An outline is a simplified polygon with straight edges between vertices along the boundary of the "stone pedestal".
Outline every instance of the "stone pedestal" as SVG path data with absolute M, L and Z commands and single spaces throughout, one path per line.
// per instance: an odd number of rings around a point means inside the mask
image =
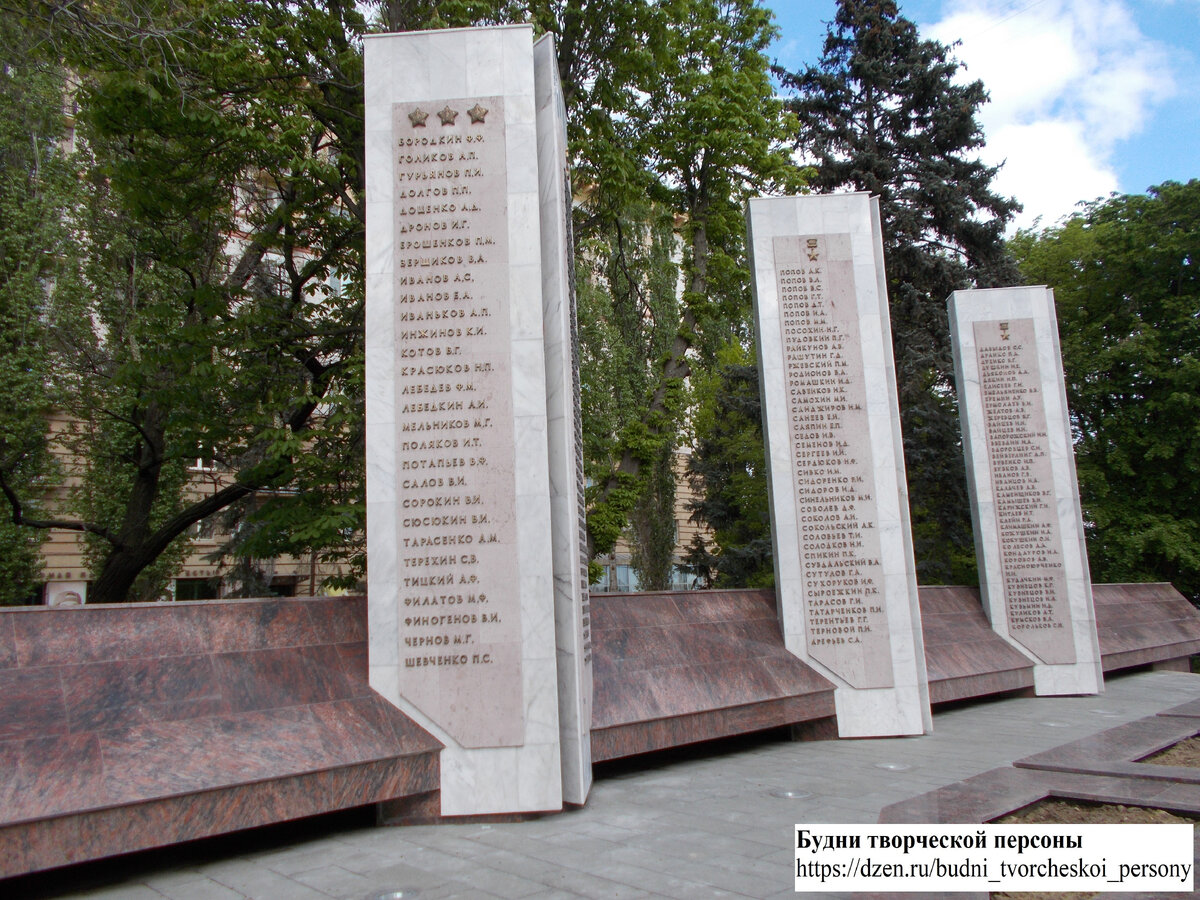
M 538 99 L 553 107 L 552 90 L 535 88 L 535 56 L 531 27 L 517 26 L 370 36 L 365 40 L 367 144 L 367 434 L 370 685 L 442 739 L 441 815 L 449 816 L 558 810 L 563 802 L 563 752 L 558 684 L 561 637 L 556 631 L 551 482 L 553 465 L 560 490 L 574 490 L 576 459 L 562 440 L 549 450 L 549 419 L 566 417 L 565 399 L 548 415 L 547 386 L 563 378 L 547 371 L 546 363 L 569 364 L 559 336 L 545 337 L 544 324 L 564 315 L 565 296 L 543 300 L 543 288 L 557 290 L 542 261 L 561 267 L 569 254 L 562 228 L 551 229 L 552 247 L 543 246 L 543 215 L 562 219 L 564 158 L 539 159 L 554 148 L 538 138 Z M 576 721 L 570 789 L 579 796 L 582 747 Z M 557 519 L 556 525 L 577 535 L 578 521 Z
M 918 734 L 930 731 L 931 721 L 901 440 L 877 201 L 865 194 L 751 199 L 748 212 L 753 269 L 764 431 L 767 448 L 779 611 L 787 648 L 838 685 L 835 695 L 841 737 Z
M 1052 292 L 1046 286 L 957 291 L 948 299 L 962 428 L 983 603 L 994 630 L 1034 661 L 1035 690 L 1039 694 L 1087 694 L 1102 691 L 1102 673 Z

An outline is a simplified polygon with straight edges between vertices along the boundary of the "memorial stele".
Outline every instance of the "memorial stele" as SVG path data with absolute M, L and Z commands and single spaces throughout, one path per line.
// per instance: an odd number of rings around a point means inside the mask
M 767 455 L 776 583 L 781 624 L 787 648 L 836 684 L 835 703 L 840 737 L 922 734 L 932 729 L 901 438 L 877 199 L 863 193 L 750 199 L 748 210 L 764 431 Z
M 964 447 L 983 604 L 994 630 L 1034 661 L 1035 692 L 1040 695 L 1097 693 L 1102 690 L 1103 679 L 1052 290 L 1042 286 L 957 291 L 949 297 L 949 309 Z
M 590 658 L 585 563 L 580 557 L 580 491 L 570 235 L 563 110 L 552 38 L 535 42 L 529 25 L 368 36 L 365 40 L 367 219 L 367 498 L 369 671 L 371 686 L 446 744 L 441 756 L 440 813 L 445 816 L 548 811 L 585 800 L 590 783 Z

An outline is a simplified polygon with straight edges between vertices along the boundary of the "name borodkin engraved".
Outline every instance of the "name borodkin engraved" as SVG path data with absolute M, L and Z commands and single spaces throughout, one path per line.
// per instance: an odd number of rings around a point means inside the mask
M 398 104 L 394 109 L 394 295 L 395 301 L 397 473 L 401 511 L 398 545 L 400 594 L 401 674 L 405 694 L 466 746 L 502 746 L 522 743 L 523 715 L 520 645 L 520 597 L 517 589 L 513 414 L 509 312 L 506 163 L 503 97 Z

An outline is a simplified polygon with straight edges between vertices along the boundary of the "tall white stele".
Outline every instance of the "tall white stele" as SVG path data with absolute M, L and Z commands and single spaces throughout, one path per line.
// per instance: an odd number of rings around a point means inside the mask
M 932 729 L 901 439 L 877 198 L 856 194 L 751 199 L 748 209 L 764 430 L 767 448 L 775 570 L 781 623 L 787 648 L 833 681 L 840 737 L 922 734 Z
M 446 816 L 559 810 L 565 798 L 580 803 L 586 796 L 587 721 L 581 717 L 586 669 L 574 664 L 586 613 L 583 597 L 556 592 L 556 567 L 573 563 L 547 551 L 564 543 L 563 528 L 578 540 L 578 516 L 563 490 L 578 500 L 573 430 L 562 440 L 573 407 L 546 361 L 570 365 L 562 337 L 571 308 L 560 278 L 549 277 L 571 254 L 563 228 L 565 158 L 542 159 L 561 148 L 539 136 L 539 104 L 544 127 L 562 113 L 555 103 L 552 42 L 534 47 L 531 27 L 513 26 L 366 37 L 367 333 L 368 620 L 370 685 L 442 740 L 440 810 Z M 560 667 L 571 695 L 560 703 Z
M 948 299 L 964 448 L 983 603 L 994 630 L 1032 660 L 1037 694 L 1092 694 L 1102 691 L 1103 679 L 1052 290 L 1042 286 L 957 291 Z

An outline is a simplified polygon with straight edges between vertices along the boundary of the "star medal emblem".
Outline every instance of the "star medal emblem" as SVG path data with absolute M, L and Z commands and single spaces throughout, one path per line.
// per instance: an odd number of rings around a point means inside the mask
M 814 238 L 811 238 L 806 241 L 808 258 L 813 262 L 817 261 L 819 257 L 818 244 L 818 240 Z
M 484 123 L 487 113 L 490 111 L 477 103 L 472 108 L 467 111 L 472 124 L 480 124 Z
M 443 126 L 448 126 L 453 125 L 458 114 L 458 112 L 452 109 L 448 105 L 439 112 L 437 114 L 440 119 Z
M 412 127 L 424 127 L 429 114 L 418 108 L 408 114 L 410 121 Z

